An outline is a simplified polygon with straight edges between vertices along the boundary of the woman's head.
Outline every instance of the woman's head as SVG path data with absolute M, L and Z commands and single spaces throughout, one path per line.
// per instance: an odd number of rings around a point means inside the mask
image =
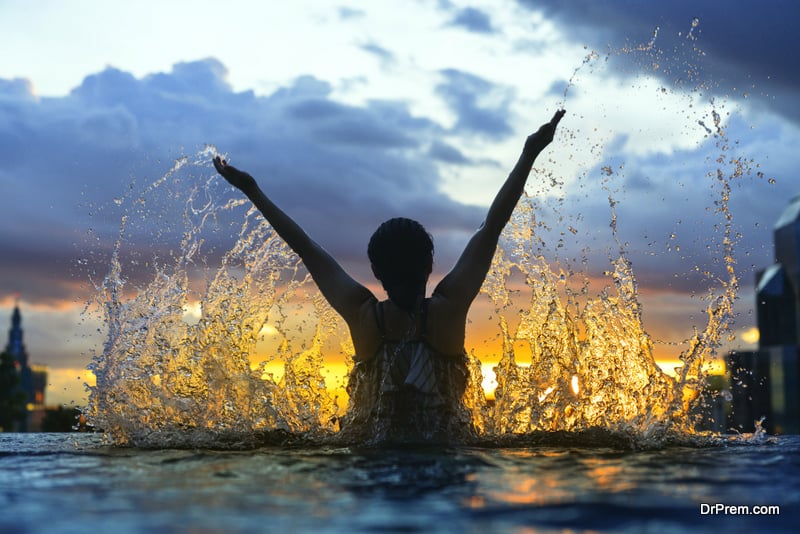
M 424 296 L 427 280 L 432 270 L 434 248 L 432 238 L 419 222 L 405 218 L 393 218 L 381 224 L 371 237 L 368 246 L 368 254 L 374 274 L 382 284 L 390 299 L 401 308 L 412 312 L 419 296 Z

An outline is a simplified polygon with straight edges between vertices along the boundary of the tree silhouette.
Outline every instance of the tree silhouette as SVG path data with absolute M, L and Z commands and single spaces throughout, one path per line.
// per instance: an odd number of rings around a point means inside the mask
M 72 432 L 78 430 L 85 431 L 85 423 L 81 423 L 81 413 L 79 409 L 62 406 L 56 408 L 47 410 L 42 422 L 42 432 Z
M 19 377 L 15 366 L 15 362 L 13 356 L 5 352 L 0 355 L 0 431 L 11 431 L 14 427 L 14 423 L 25 416 L 26 394 L 19 389 Z

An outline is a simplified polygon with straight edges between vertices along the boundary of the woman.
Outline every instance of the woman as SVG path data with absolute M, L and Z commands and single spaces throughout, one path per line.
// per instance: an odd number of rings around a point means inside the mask
M 425 298 L 426 286 L 433 264 L 433 242 L 423 227 L 414 220 L 399 218 L 384 222 L 369 240 L 368 253 L 373 272 L 386 291 L 389 298 L 380 302 L 371 291 L 348 275 L 335 259 L 305 233 L 302 228 L 267 197 L 250 175 L 231 166 L 217 155 L 213 161 L 215 168 L 227 181 L 247 195 L 281 237 L 300 257 L 325 298 L 347 323 L 355 350 L 355 366 L 347 389 L 352 399 L 342 428 L 374 440 L 445 440 L 462 437 L 470 431 L 470 422 L 462 401 L 467 377 L 466 356 L 464 347 L 467 313 L 486 276 L 502 230 L 507 223 L 521 195 L 536 157 L 553 139 L 556 128 L 565 112 L 561 110 L 526 140 L 521 156 L 491 205 L 485 220 L 469 241 L 454 267 L 437 285 L 429 298 Z

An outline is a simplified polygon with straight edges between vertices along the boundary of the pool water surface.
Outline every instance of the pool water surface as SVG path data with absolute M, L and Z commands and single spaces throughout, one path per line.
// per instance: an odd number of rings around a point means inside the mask
M 588 530 L 622 532 L 741 531 L 794 532 L 800 524 L 800 436 L 785 436 L 760 444 L 740 444 L 702 448 L 678 447 L 639 451 L 608 447 L 570 446 L 565 443 L 507 447 L 401 448 L 360 448 L 323 446 L 265 447 L 244 451 L 140 449 L 104 445 L 96 434 L 0 434 L 0 532 L 53 532 L 335 532 L 416 531 L 435 532 L 576 531 Z

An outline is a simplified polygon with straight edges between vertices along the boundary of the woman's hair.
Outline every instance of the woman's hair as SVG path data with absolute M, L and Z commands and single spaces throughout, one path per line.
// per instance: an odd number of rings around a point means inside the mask
M 372 265 L 373 272 L 385 289 L 390 300 L 406 311 L 413 312 L 416 301 L 421 292 L 424 296 L 425 285 L 432 269 L 434 247 L 432 238 L 419 222 L 406 218 L 393 218 L 382 223 L 371 237 L 368 246 L 368 256 Z

